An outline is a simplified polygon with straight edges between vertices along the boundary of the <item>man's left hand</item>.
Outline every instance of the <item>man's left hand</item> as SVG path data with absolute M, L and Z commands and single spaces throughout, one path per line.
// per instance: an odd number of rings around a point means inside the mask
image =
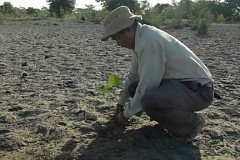
M 125 118 L 123 112 L 120 112 L 117 116 L 117 123 L 120 125 L 124 125 L 125 126 L 130 125 L 130 122 L 128 118 Z

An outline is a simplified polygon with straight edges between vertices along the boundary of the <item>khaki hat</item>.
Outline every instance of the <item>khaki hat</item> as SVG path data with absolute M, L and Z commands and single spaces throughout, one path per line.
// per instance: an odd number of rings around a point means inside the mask
M 131 26 L 134 22 L 136 18 L 137 19 L 141 20 L 142 18 L 142 16 L 140 15 L 135 15 L 132 13 L 131 12 L 129 8 L 125 6 L 121 6 L 115 9 L 106 16 L 104 20 L 104 30 L 103 37 L 100 39 L 103 41 L 107 41 L 110 36 L 115 34 L 122 30 L 127 28 Z

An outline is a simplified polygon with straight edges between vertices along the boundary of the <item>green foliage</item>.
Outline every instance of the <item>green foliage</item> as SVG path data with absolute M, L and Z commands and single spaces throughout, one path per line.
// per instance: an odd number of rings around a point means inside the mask
M 49 9 L 46 7 L 42 7 L 40 11 L 39 9 L 37 15 L 39 16 L 37 17 L 46 18 L 50 16 L 50 14 Z
M 54 26 L 58 25 L 56 21 L 56 19 L 52 18 L 48 18 L 47 21 L 47 25 L 50 26 Z
M 160 14 L 161 14 L 164 9 L 170 6 L 169 4 L 158 4 L 153 7 L 150 7 L 150 4 L 147 4 L 147 3 L 143 1 L 141 5 L 141 7 L 143 11 L 143 18 L 142 23 L 153 25 L 157 27 L 159 27 L 160 24 L 162 19 Z
M 217 0 L 182 0 L 177 3 L 173 5 L 167 4 L 157 4 L 153 7 L 151 7 L 148 0 L 95 0 L 102 3 L 103 9 L 101 10 L 95 10 L 95 6 L 91 5 L 86 5 L 87 8 L 83 9 L 74 9 L 76 0 L 47 0 L 48 4 L 50 5 L 49 9 L 45 7 L 41 9 L 29 8 L 17 8 L 13 6 L 10 2 L 5 2 L 0 6 L 1 20 L 0 24 L 5 20 L 17 19 L 20 20 L 28 20 L 45 19 L 50 16 L 53 17 L 69 19 L 75 19 L 75 18 L 81 22 L 88 21 L 93 22 L 97 24 L 100 23 L 109 12 L 110 11 L 121 5 L 125 5 L 129 7 L 131 11 L 137 14 L 141 14 L 143 17 L 143 23 L 151 24 L 157 27 L 162 26 L 166 26 L 170 28 L 182 28 L 183 26 L 187 26 L 193 28 L 198 28 L 201 20 L 204 19 L 207 24 L 213 21 L 217 22 L 228 21 L 240 21 L 240 0 L 227 0 L 223 1 Z
M 15 8 L 14 11 L 14 17 L 20 19 L 18 20 L 24 19 L 28 18 L 26 17 L 28 16 L 25 8 Z
M 112 92 L 113 88 L 108 86 L 107 86 L 103 88 L 102 91 L 102 92 L 106 94 L 107 93 L 108 93 Z
M 193 7 L 194 3 L 193 1 L 189 0 L 181 0 L 179 3 L 179 8 L 182 12 L 182 18 L 185 19 L 189 19 L 194 13 L 195 12 Z
M 182 12 L 181 8 L 178 6 L 171 6 L 167 7 L 162 11 L 160 15 L 161 19 L 161 25 L 168 26 L 166 27 L 171 28 L 178 29 L 183 28 L 182 15 L 183 15 Z
M 111 11 L 120 6 L 127 6 L 129 7 L 131 11 L 136 12 L 140 11 L 140 3 L 136 0 L 96 0 L 97 2 L 101 2 L 104 8 L 105 8 L 109 11 Z
M 226 19 L 223 14 L 219 14 L 221 15 L 218 15 L 218 19 L 216 19 L 220 22 L 226 21 Z
M 84 21 L 86 21 L 86 18 L 83 16 L 81 16 L 81 20 Z
M 209 29 L 211 25 L 213 19 L 213 15 L 211 14 L 209 10 L 203 9 L 202 9 L 199 14 L 199 18 L 198 16 L 197 21 L 198 22 L 194 21 L 196 26 L 197 26 L 197 33 L 200 35 L 205 36 L 203 35 L 208 35 Z
M 111 87 L 115 87 L 119 85 L 119 77 L 115 74 L 111 74 L 108 79 L 108 85 Z
M 207 21 L 208 20 L 203 19 L 202 18 L 199 22 L 197 29 L 197 33 L 202 36 L 207 35 L 208 35 L 208 33 L 210 25 Z
M 27 14 L 33 16 L 31 15 L 36 16 L 37 16 L 37 13 L 38 9 L 35 9 L 31 7 L 30 7 L 26 9 Z
M 49 10 L 50 10 L 51 15 L 55 14 L 55 16 L 59 18 L 63 18 L 65 14 L 67 14 L 68 12 L 68 14 L 72 13 L 72 12 L 75 7 L 74 8 L 76 1 L 74 0 L 47 0 L 47 2 L 48 2 L 50 6 Z
M 108 78 L 108 85 L 103 88 L 102 91 L 104 93 L 110 93 L 114 88 L 119 86 L 120 81 L 118 76 L 115 74 L 111 74 Z
M 178 29 L 183 28 L 182 17 L 182 11 L 180 7 L 175 7 L 173 11 L 173 16 L 169 27 L 171 28 Z
M 89 22 L 94 22 L 96 24 L 101 22 L 108 13 L 109 12 L 105 9 L 99 10 L 95 10 L 94 8 L 87 6 L 88 8 L 83 9 L 81 8 L 77 8 L 74 12 L 75 18 L 77 18 L 80 22 L 91 21 Z
M 224 14 L 223 12 L 225 18 L 232 20 L 236 20 L 240 21 L 240 1 L 238 0 L 225 0 L 225 2 L 223 2 L 223 8 Z
M 160 19 L 161 21 L 160 16 L 157 12 L 157 11 L 151 8 L 147 10 L 146 10 L 143 16 L 142 24 L 143 23 L 151 25 L 158 27 L 159 27 L 160 21 Z
M 5 18 L 4 13 L 3 15 L 0 11 L 0 24 L 4 24 Z
M 10 2 L 3 2 L 5 3 L 1 6 L 0 7 L 0 12 L 2 12 L 4 14 L 9 14 L 9 15 L 13 14 L 14 11 L 13 6 Z

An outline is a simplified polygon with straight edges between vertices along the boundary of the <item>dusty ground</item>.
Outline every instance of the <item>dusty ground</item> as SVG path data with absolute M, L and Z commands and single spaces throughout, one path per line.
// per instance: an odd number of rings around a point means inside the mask
M 209 37 L 203 38 L 197 37 L 193 31 L 185 29 L 175 31 L 171 30 L 166 30 L 181 40 L 193 50 L 203 61 L 208 66 L 214 77 L 216 90 L 222 95 L 222 100 L 217 100 L 207 109 L 202 112 L 207 121 L 206 127 L 192 144 L 183 144 L 173 140 L 145 115 L 133 118 L 133 125 L 125 128 L 116 126 L 111 120 L 111 116 L 118 97 L 119 91 L 109 94 L 103 94 L 100 89 L 106 85 L 107 76 L 115 71 L 123 80 L 126 75 L 131 60 L 127 50 L 118 47 L 112 42 L 100 42 L 101 25 L 72 23 L 61 23 L 57 26 L 47 26 L 45 22 L 35 23 L 9 22 L 4 25 L 0 25 L 0 156 L 0 160 L 29 159 L 68 159 L 91 160 L 219 160 L 229 160 L 240 159 L 240 25 L 218 25 L 213 27 Z

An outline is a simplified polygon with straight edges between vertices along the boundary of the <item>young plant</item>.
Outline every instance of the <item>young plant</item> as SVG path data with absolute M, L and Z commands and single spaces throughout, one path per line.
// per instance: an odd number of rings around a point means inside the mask
M 108 93 L 112 92 L 115 88 L 119 86 L 120 81 L 118 76 L 115 74 L 111 74 L 108 78 L 108 85 L 103 88 L 102 91 L 104 93 Z

